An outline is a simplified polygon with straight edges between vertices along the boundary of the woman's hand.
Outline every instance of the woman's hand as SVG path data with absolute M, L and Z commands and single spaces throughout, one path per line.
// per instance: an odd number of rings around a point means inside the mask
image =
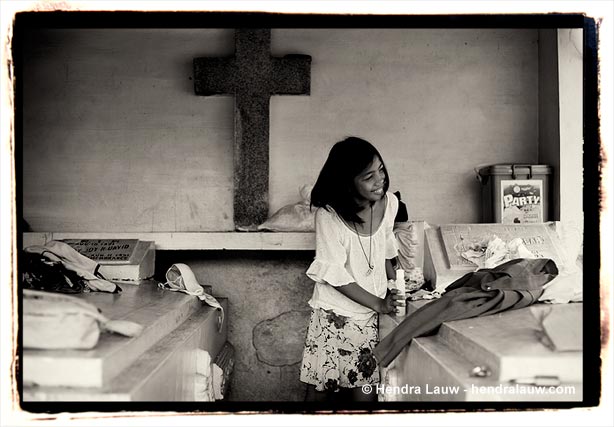
M 380 299 L 381 303 L 379 308 L 378 313 L 385 314 L 398 311 L 396 307 L 405 305 L 405 301 L 403 296 L 399 294 L 397 289 L 388 289 L 385 299 Z

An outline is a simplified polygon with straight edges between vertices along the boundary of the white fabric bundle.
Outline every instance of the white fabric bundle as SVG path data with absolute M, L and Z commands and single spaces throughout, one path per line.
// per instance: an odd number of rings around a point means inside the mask
M 300 188 L 299 192 L 301 197 L 301 201 L 297 203 L 287 205 L 281 208 L 276 212 L 262 224 L 257 227 L 258 231 L 295 232 L 309 232 L 314 231 L 315 209 L 311 210 L 310 201 L 312 186 L 306 184 Z
M 142 326 L 134 322 L 119 320 L 110 320 L 101 314 L 97 307 L 76 297 L 62 294 L 24 289 L 23 294 L 23 342 L 24 348 L 42 349 L 91 349 L 97 344 L 101 330 L 120 334 L 129 337 L 138 336 L 142 331 Z

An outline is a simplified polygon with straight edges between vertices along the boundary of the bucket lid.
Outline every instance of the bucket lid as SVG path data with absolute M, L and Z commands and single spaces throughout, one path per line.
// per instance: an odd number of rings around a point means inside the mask
M 512 175 L 515 170 L 515 174 L 547 175 L 552 173 L 552 169 L 550 165 L 536 164 L 498 164 L 496 165 L 492 165 L 485 167 L 479 169 L 479 174 L 483 176 L 490 175 Z

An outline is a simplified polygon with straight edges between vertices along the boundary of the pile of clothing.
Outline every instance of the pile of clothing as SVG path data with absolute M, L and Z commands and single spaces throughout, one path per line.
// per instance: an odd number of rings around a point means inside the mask
M 115 293 L 121 292 L 121 288 L 116 284 L 105 279 L 99 272 L 99 264 L 93 260 L 81 254 L 68 244 L 60 241 L 51 241 L 42 246 L 36 245 L 26 247 L 19 256 L 19 267 L 23 288 L 72 294 L 85 292 L 96 291 Z
M 23 346 L 27 349 L 53 350 L 62 349 L 92 349 L 98 342 L 101 332 L 110 332 L 133 338 L 142 332 L 143 327 L 135 322 L 107 319 L 97 307 L 75 296 L 60 294 L 76 294 L 95 291 L 99 292 L 118 293 L 122 291 L 116 284 L 107 280 L 98 272 L 99 264 L 78 252 L 68 244 L 60 241 L 51 241 L 42 246 L 37 245 L 26 247 L 19 256 L 19 270 L 22 284 Z
M 421 307 L 410 315 L 377 344 L 373 353 L 379 363 L 383 366 L 387 366 L 413 338 L 436 333 L 442 322 L 489 315 L 504 311 L 526 307 L 538 301 L 544 290 L 544 286 L 555 278 L 560 271 L 552 260 L 543 258 L 537 259 L 514 259 L 490 269 L 483 269 L 466 274 L 448 286 L 442 296 Z

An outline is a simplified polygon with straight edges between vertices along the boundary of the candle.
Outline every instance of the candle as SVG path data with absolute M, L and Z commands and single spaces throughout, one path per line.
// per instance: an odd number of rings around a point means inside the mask
M 398 292 L 403 298 L 403 305 L 397 307 L 398 311 L 397 311 L 396 315 L 401 316 L 406 316 L 405 295 L 405 275 L 403 269 L 396 269 L 396 288 Z

